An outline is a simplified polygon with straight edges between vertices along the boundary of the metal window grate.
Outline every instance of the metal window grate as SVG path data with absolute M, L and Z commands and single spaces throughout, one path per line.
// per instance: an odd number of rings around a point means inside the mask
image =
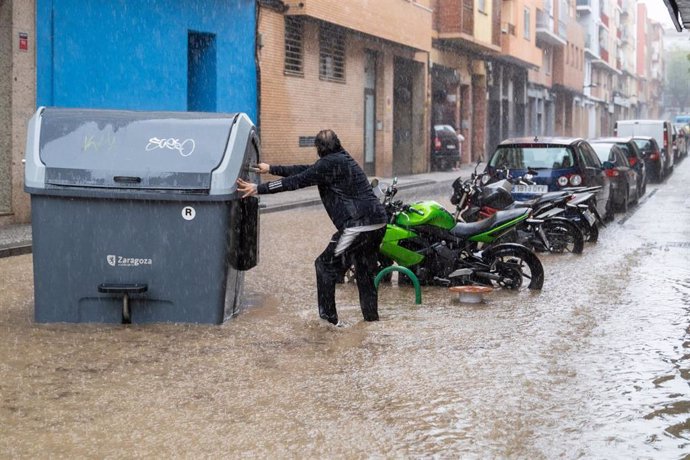
M 345 41 L 343 31 L 333 27 L 322 25 L 320 29 L 320 56 L 319 77 L 323 80 L 345 83 Z
M 299 139 L 299 147 L 314 147 L 315 140 L 315 136 L 300 136 Z
M 286 16 L 285 19 L 285 63 L 284 70 L 285 74 L 290 75 L 303 76 L 303 42 L 304 30 L 302 17 Z

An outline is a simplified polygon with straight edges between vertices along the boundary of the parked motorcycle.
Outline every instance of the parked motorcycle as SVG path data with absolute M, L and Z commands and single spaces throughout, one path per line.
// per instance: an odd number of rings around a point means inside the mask
M 524 246 L 516 243 L 498 243 L 502 236 L 528 217 L 529 210 L 521 209 L 499 212 L 486 219 L 473 223 L 458 223 L 453 215 L 440 204 L 434 201 L 424 201 L 408 204 L 394 198 L 397 192 L 397 179 L 383 191 L 383 202 L 389 217 L 385 235 L 380 248 L 380 262 L 383 267 L 394 263 L 409 268 L 422 284 L 448 286 L 476 284 L 493 285 L 511 289 L 526 287 L 530 289 L 541 289 L 544 281 L 543 266 L 536 254 Z
M 567 192 L 551 192 L 528 202 L 515 202 L 511 194 L 513 182 L 522 183 L 521 178 L 513 179 L 507 171 L 504 178 L 491 183 L 486 180 L 490 177 L 484 173 L 479 174 L 475 171 L 468 180 L 457 179 L 453 184 L 453 194 L 450 202 L 456 205 L 456 220 L 466 222 L 474 222 L 487 218 L 501 210 L 512 209 L 529 209 L 529 217 L 513 227 L 513 231 L 503 236 L 503 240 L 517 242 L 537 251 L 559 253 L 567 252 L 582 253 L 584 245 L 584 235 L 577 225 L 560 214 L 558 206 L 568 194 Z

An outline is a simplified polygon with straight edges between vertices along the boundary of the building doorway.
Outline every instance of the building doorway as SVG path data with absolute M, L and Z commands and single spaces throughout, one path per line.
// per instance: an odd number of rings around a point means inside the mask
M 374 175 L 376 167 L 376 83 L 377 74 L 376 72 L 377 60 L 377 55 L 375 51 L 365 50 L 365 76 L 364 99 L 364 139 L 363 154 L 364 172 L 368 175 Z
M 413 111 L 414 107 L 413 96 L 415 62 L 405 59 L 396 57 L 394 63 L 393 133 L 393 175 L 411 174 L 413 171 Z
M 187 99 L 188 111 L 216 112 L 216 79 L 216 38 L 215 34 L 188 31 L 188 66 Z

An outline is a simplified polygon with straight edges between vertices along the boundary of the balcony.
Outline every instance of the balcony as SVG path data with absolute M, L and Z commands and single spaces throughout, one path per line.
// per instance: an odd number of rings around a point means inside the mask
M 604 49 L 600 49 L 600 56 L 602 60 L 608 63 L 609 59 L 609 54 L 608 50 Z
M 412 2 L 396 0 L 378 0 L 374 2 L 366 0 L 349 0 L 345 2 L 341 0 L 283 0 L 288 7 L 287 14 L 303 16 L 312 18 L 340 26 L 348 29 L 404 45 L 419 50 L 430 51 L 432 40 L 432 11 L 427 0 Z
M 608 29 L 609 27 L 609 16 L 602 12 L 600 15 L 600 18 L 602 25 Z
M 598 48 L 592 38 L 592 34 L 585 34 L 584 47 L 585 54 L 589 56 L 594 59 L 599 59 Z
M 437 31 L 437 39 L 439 43 L 452 47 L 458 47 L 479 53 L 497 54 L 501 51 L 500 2 L 493 0 L 491 21 L 482 23 L 481 17 L 475 25 L 475 8 L 473 0 L 437 0 L 434 16 L 434 24 Z
M 551 15 L 537 8 L 536 33 L 537 46 L 545 45 L 550 46 L 564 46 L 568 43 L 559 35 L 554 32 L 554 19 Z
M 577 0 L 576 6 L 579 13 L 588 14 L 589 14 L 593 11 L 592 4 L 592 0 Z

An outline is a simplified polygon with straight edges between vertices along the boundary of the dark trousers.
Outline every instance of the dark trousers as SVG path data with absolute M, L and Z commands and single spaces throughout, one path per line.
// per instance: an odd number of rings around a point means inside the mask
M 379 319 L 378 313 L 377 292 L 374 282 L 378 267 L 378 251 L 385 232 L 385 226 L 383 228 L 371 231 L 359 233 L 350 245 L 342 254 L 335 256 L 334 252 L 341 235 L 340 231 L 334 235 L 326 248 L 315 261 L 319 313 L 320 317 L 334 324 L 338 323 L 335 299 L 336 282 L 350 263 L 354 263 L 357 284 L 361 309 L 365 321 L 375 321 Z

